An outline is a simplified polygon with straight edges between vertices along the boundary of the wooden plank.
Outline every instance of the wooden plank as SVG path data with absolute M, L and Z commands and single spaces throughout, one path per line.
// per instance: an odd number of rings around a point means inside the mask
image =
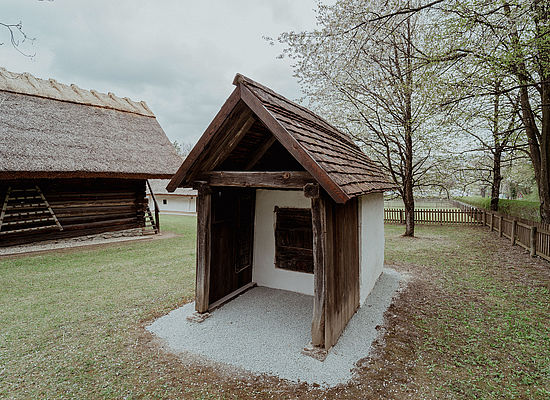
M 173 192 L 182 182 L 193 165 L 200 157 L 211 140 L 236 106 L 240 100 L 241 95 L 239 86 L 237 86 L 223 105 L 217 114 L 211 122 L 197 143 L 193 148 L 167 186 L 168 192 Z
M 281 171 L 277 172 L 237 171 L 211 171 L 200 177 L 211 186 L 246 187 L 271 188 L 288 189 L 302 189 L 306 184 L 314 182 L 314 178 L 306 171 Z
M 236 87 L 240 88 L 241 98 L 278 140 L 315 179 L 337 203 L 346 203 L 350 198 L 328 175 L 324 169 L 311 157 L 303 147 L 276 119 L 265 107 L 259 99 L 247 88 L 244 85 L 240 84 Z
M 222 163 L 228 157 L 248 131 L 250 127 L 254 124 L 255 120 L 254 116 L 250 116 L 245 119 L 243 124 L 237 129 L 236 133 L 228 135 L 228 139 L 227 142 L 219 144 L 219 148 L 223 149 L 209 164 L 205 165 L 205 169 L 215 168 Z
M 325 339 L 325 299 L 326 283 L 325 266 L 327 261 L 325 257 L 327 235 L 326 234 L 326 208 L 325 199 L 318 195 L 311 198 L 312 220 L 313 244 L 314 274 L 314 295 L 313 316 L 311 328 L 312 345 L 320 347 L 324 347 Z
M 245 170 L 247 171 L 252 169 L 256 164 L 265 154 L 271 147 L 275 142 L 276 140 L 275 136 L 272 135 L 256 152 L 251 158 L 250 156 L 250 160 L 247 164 L 244 169 Z
M 211 304 L 207 312 L 211 312 L 233 299 L 242 294 L 248 290 L 256 286 L 256 282 L 251 282 L 239 288 L 233 292 L 216 301 Z
M 8 187 L 6 191 L 6 193 L 3 205 L 2 210 L 0 213 L 0 229 L 1 231 L 3 219 L 6 212 L 9 198 L 11 190 L 11 187 Z
M 532 226 L 530 230 L 530 255 L 534 258 L 537 254 L 537 228 L 536 226 Z
M 325 349 L 328 349 L 334 345 L 359 306 L 359 236 L 358 213 L 358 201 L 355 197 L 344 205 L 340 205 L 333 202 L 327 207 L 327 248 L 326 253 L 327 261 L 325 269 L 326 273 L 325 314 Z
M 46 199 L 44 195 L 40 189 L 38 185 L 35 185 L 35 188 L 41 198 L 43 202 L 46 206 L 48 210 L 51 214 L 55 222 L 59 229 L 59 230 L 63 230 L 63 228 L 56 216 L 50 205 Z
M 206 182 L 196 182 L 195 187 L 198 191 L 197 202 L 197 250 L 196 273 L 196 291 L 195 310 L 200 313 L 207 312 L 209 307 L 210 268 L 211 246 L 211 190 Z

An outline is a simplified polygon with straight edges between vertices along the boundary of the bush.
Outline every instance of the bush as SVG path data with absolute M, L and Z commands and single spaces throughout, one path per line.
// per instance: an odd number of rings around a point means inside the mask
M 519 200 L 499 199 L 499 212 L 505 214 L 530 220 L 540 222 L 540 205 L 538 201 Z M 458 197 L 456 200 L 472 205 L 476 207 L 488 210 L 490 209 L 490 198 L 486 198 L 473 196 L 471 197 Z

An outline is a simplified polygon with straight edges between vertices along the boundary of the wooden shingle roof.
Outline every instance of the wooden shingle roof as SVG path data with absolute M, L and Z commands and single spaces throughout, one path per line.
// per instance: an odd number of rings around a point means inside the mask
M 261 101 L 264 106 L 285 129 L 311 156 L 329 176 L 350 198 L 363 194 L 374 192 L 380 192 L 392 189 L 396 187 L 373 162 L 352 140 L 348 135 L 338 130 L 323 119 L 306 108 L 295 103 L 278 94 L 272 90 L 256 82 L 238 74 L 233 82 L 243 84 Z
M 289 100 L 270 89 L 238 73 L 233 82 L 237 87 L 220 111 L 176 174 L 168 186 L 168 190 L 173 190 L 179 186 L 192 184 L 191 180 L 201 168 L 201 156 L 215 145 L 210 142 L 216 140 L 216 133 L 230 116 L 233 109 L 240 103 L 244 103 L 252 112 L 270 131 L 276 138 L 315 179 L 337 203 L 344 203 L 355 196 L 394 189 L 395 186 L 374 163 L 371 159 L 367 157 L 348 135 L 338 130 L 326 121 L 306 108 Z

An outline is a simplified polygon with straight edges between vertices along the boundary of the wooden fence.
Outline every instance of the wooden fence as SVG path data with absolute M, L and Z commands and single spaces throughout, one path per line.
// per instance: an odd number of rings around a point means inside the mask
M 482 213 L 480 221 L 483 226 L 488 226 L 491 231 L 497 231 L 501 237 L 509 238 L 512 245 L 518 245 L 524 248 L 530 252 L 531 256 L 539 256 L 550 261 L 550 224 L 531 221 L 521 218 L 486 210 L 479 209 L 467 204 L 455 201 L 454 205 L 462 211 L 467 211 L 476 210 Z
M 414 217 L 415 223 L 424 224 L 454 224 L 481 225 L 481 220 L 482 210 L 474 209 L 470 210 L 456 209 L 414 209 Z M 384 221 L 387 223 L 394 223 L 405 224 L 405 213 L 404 209 L 392 208 L 386 208 L 384 211 Z
M 550 261 L 550 225 L 481 209 L 458 201 L 452 202 L 456 209 L 415 209 L 414 214 L 415 223 L 422 224 L 477 225 L 488 226 L 491 231 L 496 231 L 501 236 L 509 239 L 512 245 L 518 245 L 529 251 L 532 256 L 539 256 Z M 384 213 L 384 222 L 405 224 L 405 209 L 393 208 L 385 208 Z

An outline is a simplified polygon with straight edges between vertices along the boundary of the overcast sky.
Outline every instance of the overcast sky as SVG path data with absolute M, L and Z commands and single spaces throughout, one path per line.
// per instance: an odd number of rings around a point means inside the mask
M 301 95 L 288 60 L 276 59 L 282 48 L 269 45 L 261 36 L 277 37 L 281 32 L 292 30 L 299 31 L 314 29 L 316 0 L 173 0 L 151 1 L 129 0 L 97 0 L 91 1 L 69 0 L 40 1 L 36 0 L 2 0 L 0 21 L 6 23 L 23 22 L 24 32 L 37 39 L 30 45 L 25 45 L 20 48 L 35 57 L 29 58 L 20 54 L 10 46 L 8 32 L 1 31 L 0 41 L 5 42 L 0 48 L 1 65 L 13 72 L 29 72 L 40 78 L 52 78 L 67 84 L 74 83 L 81 87 L 106 92 L 110 91 L 122 97 L 127 96 L 135 100 L 145 100 L 153 111 L 170 139 L 195 143 L 233 89 L 232 81 L 235 73 L 239 72 L 266 85 L 291 98 L 296 98 Z

